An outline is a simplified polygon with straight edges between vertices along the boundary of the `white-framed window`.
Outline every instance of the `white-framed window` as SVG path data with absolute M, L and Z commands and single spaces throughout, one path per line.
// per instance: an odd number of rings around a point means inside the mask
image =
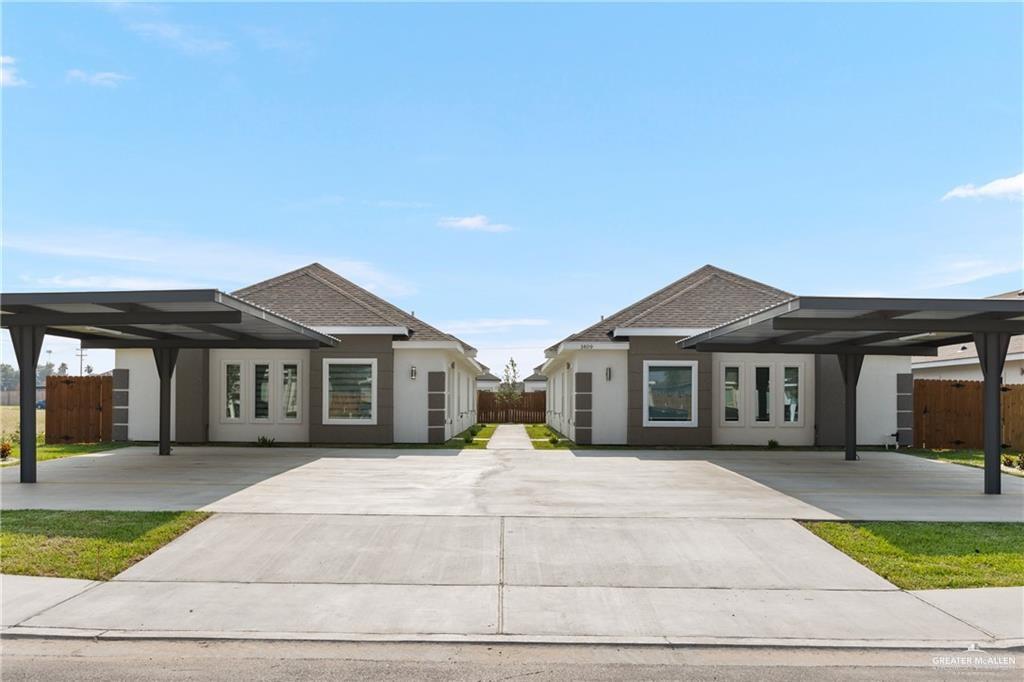
M 736 363 L 722 363 L 721 368 L 721 424 L 728 426 L 737 426 L 742 425 L 744 420 L 743 397 L 743 391 L 745 384 L 742 379 L 743 365 Z
M 278 412 L 278 421 L 285 422 L 302 422 L 302 363 L 298 361 L 281 361 L 279 365 L 278 382 L 280 393 Z
M 782 382 L 782 424 L 787 425 L 800 425 L 803 421 L 802 397 L 803 393 L 803 364 L 784 364 Z
M 251 397 L 251 421 L 256 422 L 268 422 L 273 420 L 273 396 L 272 373 L 273 363 L 269 361 L 259 360 L 251 362 L 249 370 L 252 388 Z
M 377 359 L 332 358 L 323 360 L 323 423 L 330 425 L 377 425 Z
M 243 399 L 243 362 L 222 362 L 221 367 L 221 405 L 219 410 L 221 422 L 241 422 L 243 417 L 242 413 Z
M 774 370 L 773 366 L 769 364 L 754 364 L 751 369 L 752 378 L 751 385 L 753 389 L 752 424 L 756 426 L 772 425 L 774 423 L 773 404 L 773 392 Z
M 698 423 L 697 415 L 698 403 L 698 361 L 666 360 L 645 360 L 643 364 L 643 425 L 649 427 L 696 427 Z

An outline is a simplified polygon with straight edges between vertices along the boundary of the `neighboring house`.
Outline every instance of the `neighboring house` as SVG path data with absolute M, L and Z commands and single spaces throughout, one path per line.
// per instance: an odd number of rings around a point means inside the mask
M 480 391 L 488 391 L 493 392 L 497 390 L 501 380 L 496 376 L 489 372 L 486 372 L 476 378 L 476 388 Z
M 475 379 L 484 368 L 475 359 L 475 348 L 437 329 L 316 263 L 236 291 L 235 296 L 340 339 L 338 346 L 324 349 L 182 350 L 178 357 L 172 392 L 172 437 L 180 442 L 253 442 L 263 435 L 283 443 L 344 443 L 369 444 L 443 442 L 476 422 Z M 116 350 L 115 393 L 115 435 L 127 440 L 156 440 L 158 380 L 151 350 Z
M 547 378 L 542 374 L 536 372 L 523 380 L 523 391 L 527 393 L 536 392 L 542 392 L 547 390 Z
M 765 445 L 772 440 L 788 446 L 839 445 L 843 442 L 843 385 L 836 357 L 805 354 L 705 353 L 679 349 L 675 342 L 791 298 L 792 294 L 712 266 L 707 265 L 546 350 L 547 361 L 536 370 L 547 377 L 547 420 L 549 425 L 582 444 L 679 445 L 703 446 L 716 444 Z M 904 410 L 897 429 L 897 382 L 909 392 L 911 360 L 907 357 L 867 356 L 858 385 L 858 439 L 861 444 L 890 443 L 898 431 L 901 442 L 910 443 L 910 413 Z
M 943 379 L 967 381 L 982 381 L 983 378 L 975 344 L 969 343 L 940 347 L 936 357 L 912 357 L 912 368 L 914 379 Z M 1002 375 L 1003 384 L 1024 384 L 1024 336 L 1012 336 L 1010 340 L 1008 351 Z M 1024 298 L 1024 290 L 1009 292 L 991 297 L 993 299 L 1005 299 L 1018 300 Z

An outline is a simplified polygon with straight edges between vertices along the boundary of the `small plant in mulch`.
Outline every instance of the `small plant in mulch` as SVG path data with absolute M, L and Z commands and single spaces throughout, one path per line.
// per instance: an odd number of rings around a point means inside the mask
M 11 456 L 13 449 L 13 442 L 5 435 L 1 441 L 0 439 L 0 460 L 7 460 Z
M 259 436 L 256 443 L 258 447 L 273 447 L 276 439 L 264 436 Z
M 1002 454 L 1001 459 L 1002 465 L 1009 468 L 1014 466 L 1017 458 L 1011 454 Z
M 1019 470 L 1024 471 L 1024 453 L 1019 453 L 1017 456 L 1016 466 Z
M 768 441 L 767 448 L 770 449 L 775 449 L 779 447 L 779 443 L 776 439 L 772 439 Z

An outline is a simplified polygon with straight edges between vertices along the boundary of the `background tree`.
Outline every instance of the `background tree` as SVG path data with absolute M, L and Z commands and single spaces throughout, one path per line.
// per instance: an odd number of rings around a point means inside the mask
M 54 365 L 51 361 L 40 365 L 36 368 L 36 386 L 45 385 L 46 381 L 46 378 L 54 373 Z
M 0 365 L 0 390 L 17 390 L 20 377 L 20 372 L 11 365 L 4 363 Z
M 499 405 L 503 407 L 507 407 L 518 402 L 521 394 L 519 384 L 519 377 L 518 368 L 514 358 L 510 358 L 504 369 L 503 378 L 497 389 L 495 398 Z
M 62 376 L 68 376 L 68 365 L 63 361 L 59 366 L 57 370 L 57 375 Z
M 92 375 L 94 371 L 93 367 L 90 365 L 86 365 L 84 368 L 84 374 L 87 375 Z

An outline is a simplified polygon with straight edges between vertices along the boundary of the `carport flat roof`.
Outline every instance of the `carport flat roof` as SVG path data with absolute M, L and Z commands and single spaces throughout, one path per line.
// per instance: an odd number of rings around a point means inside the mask
M 261 307 L 215 289 L 176 290 L 24 293 L 13 293 L 0 295 L 0 327 L 7 328 L 19 326 L 45 328 L 47 334 L 80 339 L 83 348 L 311 348 L 333 346 L 337 341 L 332 337 Z
M 712 352 L 840 353 L 887 355 L 936 355 L 938 346 L 974 341 L 975 333 L 1024 333 L 1024 301 L 997 299 L 943 299 L 832 297 L 797 297 L 677 342 L 680 347 Z

